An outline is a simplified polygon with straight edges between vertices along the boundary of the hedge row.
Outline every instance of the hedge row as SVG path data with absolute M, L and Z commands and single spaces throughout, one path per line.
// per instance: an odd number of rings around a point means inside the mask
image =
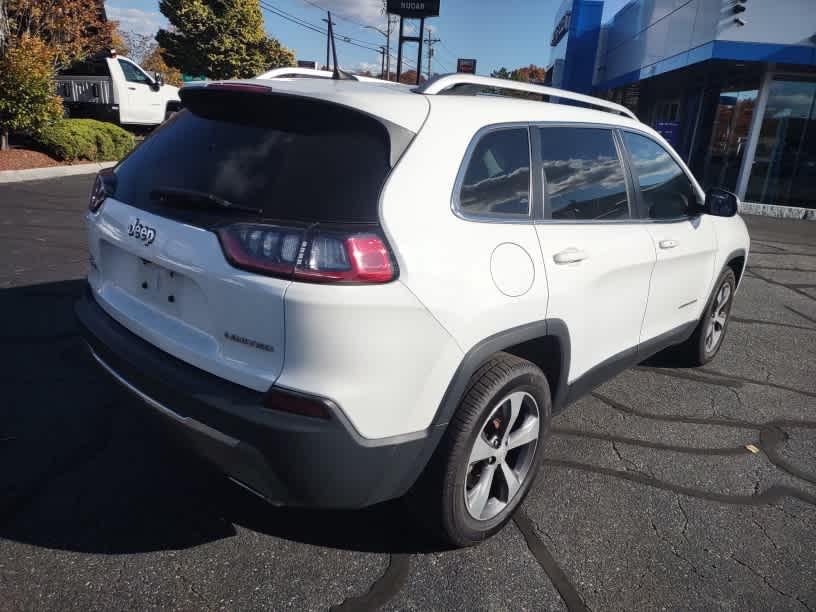
M 114 124 L 88 119 L 64 119 L 42 129 L 37 136 L 37 142 L 55 159 L 70 161 L 82 159 L 92 161 L 116 161 L 125 156 L 135 145 L 135 139 L 132 134 Z

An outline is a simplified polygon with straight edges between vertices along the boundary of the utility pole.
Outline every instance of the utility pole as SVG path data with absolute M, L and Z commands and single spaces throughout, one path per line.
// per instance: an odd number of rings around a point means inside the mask
M 386 12 L 387 23 L 386 32 L 386 73 L 385 80 L 390 80 L 390 41 L 392 21 L 390 14 Z
M 386 60 L 385 61 L 387 51 L 385 46 L 380 46 L 381 62 L 381 69 L 380 78 L 385 78 L 383 79 L 388 80 L 387 76 L 385 76 L 385 72 Z
M 321 20 L 327 24 L 327 32 L 326 55 L 326 70 L 330 70 L 330 54 L 331 34 L 331 30 L 332 26 L 337 24 L 332 19 L 330 22 L 330 18 L 325 18 Z
M 429 27 L 428 32 L 428 36 L 427 40 L 428 48 L 427 78 L 430 79 L 432 72 L 432 58 L 434 54 L 433 44 L 442 40 L 438 38 L 432 38 L 432 33 Z

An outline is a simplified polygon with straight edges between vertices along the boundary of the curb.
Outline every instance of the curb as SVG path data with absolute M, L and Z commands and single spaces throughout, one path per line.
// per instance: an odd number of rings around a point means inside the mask
M 739 213 L 765 216 L 777 218 L 794 219 L 808 221 L 816 221 L 816 209 L 779 205 L 745 202 L 740 202 Z
M 76 175 L 89 174 L 94 174 L 100 170 L 114 166 L 117 162 L 98 162 L 65 166 L 61 166 L 29 169 L 0 171 L 0 184 L 12 183 L 53 178 Z

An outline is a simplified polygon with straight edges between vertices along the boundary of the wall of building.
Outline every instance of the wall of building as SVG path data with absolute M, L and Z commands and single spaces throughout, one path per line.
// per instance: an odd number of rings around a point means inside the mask
M 568 26 L 563 36 L 551 50 L 552 86 L 586 93 L 591 92 L 603 9 L 603 0 L 564 0 L 556 14 L 553 34 L 569 12 Z
M 816 43 L 810 38 L 816 34 L 816 0 L 747 0 L 744 5 L 746 10 L 738 16 L 745 21 L 745 25 L 737 24 L 733 10 L 736 0 L 633 0 L 618 12 L 605 27 L 605 45 L 596 67 L 594 81 L 596 86 L 609 87 L 656 75 L 709 59 L 746 59 L 808 64 L 816 62 Z

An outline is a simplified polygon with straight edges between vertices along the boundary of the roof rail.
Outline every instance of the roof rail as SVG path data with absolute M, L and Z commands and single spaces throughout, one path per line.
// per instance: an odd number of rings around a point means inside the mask
M 453 88 L 463 86 L 472 86 L 478 88 L 486 87 L 504 90 L 518 91 L 543 95 L 578 102 L 605 111 L 620 114 L 637 121 L 638 120 L 634 113 L 624 106 L 595 97 L 546 86 L 489 77 L 457 73 L 438 76 L 420 85 L 415 91 L 419 93 L 434 95 L 443 93 Z
M 333 75 L 333 71 L 309 68 L 295 67 L 285 67 L 270 70 L 253 78 L 260 79 L 291 78 L 311 78 L 332 79 Z M 399 83 L 376 78 L 351 74 L 351 80 L 363 82 L 386 83 L 396 85 L 403 85 Z

